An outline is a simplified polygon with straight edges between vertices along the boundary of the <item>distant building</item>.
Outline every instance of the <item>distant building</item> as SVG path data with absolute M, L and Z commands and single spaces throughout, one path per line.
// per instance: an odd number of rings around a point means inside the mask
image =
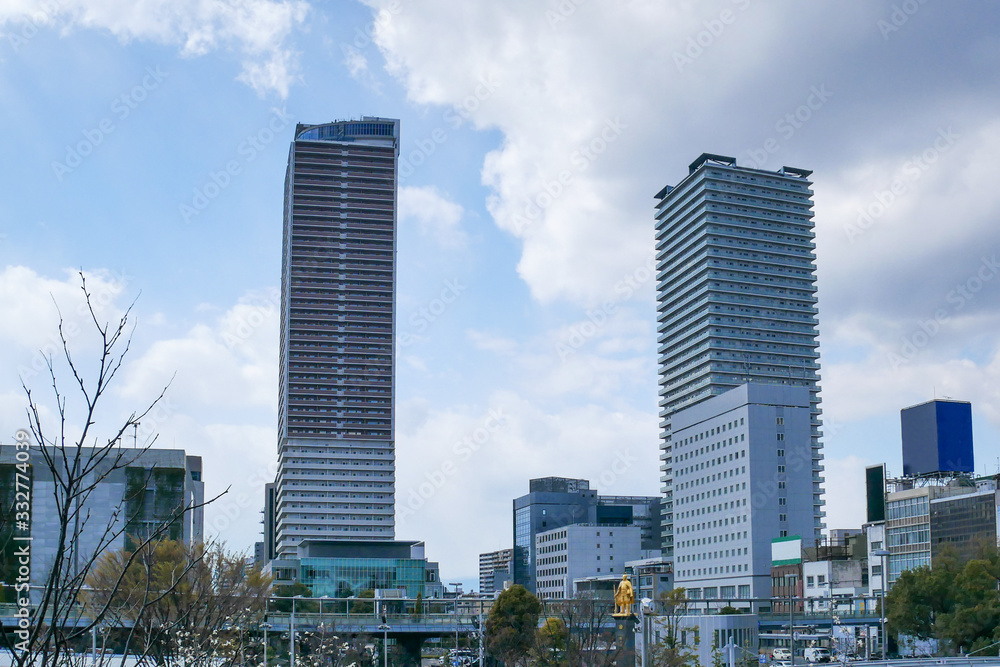
M 771 540 L 804 535 L 812 537 L 819 521 L 813 502 L 823 480 L 813 466 L 813 419 L 810 390 L 804 387 L 749 383 L 675 413 L 671 418 L 672 428 L 674 543 L 674 586 L 686 588 L 691 599 L 769 598 L 771 594 Z
M 901 410 L 901 423 L 903 475 L 907 477 L 956 473 L 974 473 L 974 460 L 971 403 L 962 401 L 936 399 Z
M 867 544 L 860 529 L 853 530 L 831 530 L 829 539 L 820 543 L 816 547 L 803 549 L 803 560 L 804 595 L 809 604 L 809 611 L 840 611 L 858 608 L 858 601 L 869 594 L 869 578 Z
M 513 582 L 535 593 L 536 537 L 540 533 L 575 524 L 618 525 L 635 525 L 640 528 L 641 548 L 648 551 L 659 549 L 659 524 L 661 513 L 661 499 L 657 497 L 635 496 L 599 496 L 587 480 L 552 477 L 529 480 L 529 494 L 513 500 L 514 548 L 512 564 Z
M 883 590 L 883 574 L 886 589 L 890 588 L 903 571 L 930 565 L 946 552 L 961 560 L 972 559 L 982 546 L 998 546 L 998 478 L 973 478 L 974 456 L 970 402 L 936 399 L 900 410 L 904 477 L 887 479 L 884 464 L 866 468 L 867 522 L 864 529 L 869 551 L 869 582 L 874 593 Z M 875 556 L 881 550 L 888 551 L 888 556 Z
M 636 600 L 647 598 L 654 601 L 659 599 L 662 594 L 668 592 L 674 588 L 673 579 L 673 565 L 671 561 L 662 556 L 658 556 L 626 562 L 626 573 L 630 575 L 630 579 L 634 587 Z
M 309 587 L 313 597 L 349 597 L 365 591 L 388 590 L 398 591 L 409 598 L 424 597 L 441 597 L 444 589 L 440 581 L 438 564 L 426 561 L 423 542 L 385 541 L 327 541 L 305 540 L 298 544 L 296 558 L 280 558 L 271 561 L 269 569 L 276 586 L 300 582 Z
M 257 541 L 254 545 L 254 565 L 260 567 L 264 567 L 268 561 L 266 554 L 265 542 Z
M 602 577 L 611 574 L 620 578 L 625 572 L 626 562 L 639 559 L 642 555 L 641 542 L 641 530 L 640 526 L 585 524 L 574 524 L 536 534 L 536 595 L 541 599 L 572 599 L 574 592 L 574 581 L 591 577 Z
M 866 524 L 865 529 L 870 552 L 887 549 L 888 584 L 890 588 L 903 571 L 931 565 L 937 557 L 949 552 L 960 560 L 971 560 L 981 546 L 998 546 L 997 518 L 998 492 L 997 480 L 993 478 L 974 480 L 968 477 L 955 477 L 945 481 L 919 486 L 916 479 L 906 478 L 888 481 L 892 490 L 885 495 L 886 521 Z M 881 559 L 872 555 L 868 564 L 873 587 L 881 585 Z
M 504 590 L 513 580 L 512 567 L 513 549 L 509 548 L 492 552 L 480 554 L 479 561 L 479 581 L 480 595 L 487 596 L 495 596 Z
M 704 153 L 689 165 L 689 173 L 675 185 L 667 185 L 656 194 L 656 234 L 661 465 L 664 499 L 663 556 L 674 557 L 676 540 L 689 540 L 677 532 L 677 500 L 678 438 L 674 415 L 746 383 L 785 385 L 806 389 L 810 418 L 810 452 L 802 474 L 819 476 L 822 470 L 815 238 L 810 171 L 787 166 L 775 171 L 739 166 L 733 157 Z M 819 488 L 807 498 L 797 499 L 796 511 L 810 511 L 809 531 L 800 533 L 806 538 L 821 537 L 823 495 Z M 676 571 L 708 568 L 704 565 L 677 562 Z M 789 526 L 790 535 L 802 529 Z
M 82 564 L 95 554 L 120 551 L 154 535 L 191 544 L 201 542 L 204 536 L 204 487 L 201 457 L 187 455 L 182 449 L 122 449 L 112 450 L 96 468 L 106 475 L 87 496 L 77 511 L 82 525 L 77 535 L 70 531 L 68 549 L 71 563 Z M 54 495 L 55 481 L 39 450 L 32 449 L 30 459 L 33 480 L 31 491 L 31 585 L 42 585 L 47 578 L 59 545 L 59 525 Z M 6 514 L 0 522 L 0 539 L 9 544 L 14 528 L 16 446 L 0 445 L 0 488 L 5 496 L 0 504 Z M 14 581 L 17 568 L 12 549 L 3 549 L 0 565 L 0 578 L 8 583 Z M 57 466 L 64 463 L 59 450 L 53 450 Z M 83 457 L 91 457 L 92 448 L 83 448 Z M 108 538 L 114 533 L 120 534 L 108 544 Z M 176 518 L 185 507 L 190 509 Z

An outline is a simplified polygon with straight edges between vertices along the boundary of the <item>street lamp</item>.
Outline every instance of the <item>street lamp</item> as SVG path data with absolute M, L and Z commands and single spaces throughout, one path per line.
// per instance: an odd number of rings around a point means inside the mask
M 301 595 L 292 596 L 292 606 L 290 618 L 290 630 L 289 634 L 290 644 L 290 667 L 295 667 L 295 600 L 304 597 Z
M 646 667 L 647 663 L 648 639 L 648 634 L 646 628 L 646 615 L 647 611 L 652 611 L 652 599 L 648 598 L 641 598 L 639 606 L 639 610 L 640 630 L 642 638 L 642 644 L 640 658 L 640 667 Z
M 884 549 L 880 549 L 872 551 L 872 555 L 880 557 L 881 561 L 880 593 L 881 593 L 880 617 L 879 619 L 881 628 L 880 633 L 882 660 L 886 660 L 886 647 L 887 643 L 886 630 L 886 610 L 885 599 L 888 574 L 886 564 L 886 559 L 891 553 Z
M 384 667 L 388 667 L 388 656 L 387 635 L 391 627 L 387 622 L 386 614 L 383 612 L 381 618 L 382 622 L 378 627 L 378 629 L 383 631 L 384 635 L 383 648 L 383 663 Z
M 455 620 L 455 651 L 453 655 L 454 656 L 452 662 L 456 666 L 459 662 L 458 652 L 459 642 L 459 633 L 458 610 L 458 600 L 462 584 L 459 582 L 454 583 L 449 583 L 449 586 L 454 586 L 455 588 L 454 612 Z
M 263 661 L 264 667 L 267 667 L 268 661 L 267 655 L 268 641 L 267 636 L 267 632 L 272 626 L 265 620 L 261 626 L 263 630 Z

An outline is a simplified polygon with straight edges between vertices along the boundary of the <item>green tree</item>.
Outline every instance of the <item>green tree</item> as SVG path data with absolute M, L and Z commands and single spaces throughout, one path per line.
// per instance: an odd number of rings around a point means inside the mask
M 886 599 L 886 607 L 890 634 L 938 640 L 943 652 L 967 652 L 987 647 L 1000 639 L 1000 595 L 997 588 L 1000 583 L 1000 552 L 995 545 L 981 547 L 974 558 L 961 564 L 953 554 L 943 554 L 935 558 L 934 565 L 903 572 L 895 582 Z M 994 648 L 983 652 L 983 656 L 995 652 Z
M 375 609 L 374 602 L 369 602 L 353 601 L 351 604 L 351 613 L 364 614 L 374 614 Z M 360 592 L 357 596 L 357 600 L 373 600 L 375 596 L 374 590 L 368 589 Z
M 293 598 L 297 597 L 306 598 L 312 598 L 312 591 L 308 586 L 300 582 L 296 582 L 292 584 L 275 586 L 272 593 L 273 597 L 282 598 Z M 296 613 L 315 613 L 319 611 L 318 603 L 310 601 L 306 602 L 297 600 L 295 603 L 295 609 Z M 292 609 L 292 599 L 279 599 L 274 602 L 272 607 L 275 611 L 283 613 L 289 613 Z
M 904 571 L 897 579 L 886 597 L 887 618 L 890 632 L 894 634 L 903 634 L 922 639 L 935 638 L 935 623 L 940 615 L 949 613 L 954 609 L 955 593 L 953 586 L 959 571 L 958 563 L 948 556 L 939 560 L 933 569 L 927 566 Z
M 569 639 L 569 632 L 565 624 L 560 618 L 549 617 L 537 632 L 535 649 L 536 663 L 539 667 L 556 667 L 567 664 L 567 650 Z
M 954 581 L 954 606 L 952 610 L 938 616 L 935 622 L 935 633 L 937 637 L 948 641 L 951 646 L 967 652 L 984 648 L 995 642 L 1000 626 L 1000 601 L 997 589 L 1000 566 L 995 548 L 992 554 L 967 562 Z M 983 655 L 996 654 L 996 646 L 981 653 Z
M 541 605 L 538 599 L 521 585 L 513 585 L 499 595 L 492 608 L 486 623 L 486 641 L 487 649 L 492 656 L 508 667 L 525 664 L 534 646 L 535 637 Z

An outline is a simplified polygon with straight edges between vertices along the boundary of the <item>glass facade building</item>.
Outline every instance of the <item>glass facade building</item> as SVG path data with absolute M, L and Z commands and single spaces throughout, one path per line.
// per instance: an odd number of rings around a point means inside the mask
M 289 155 L 285 187 L 280 323 L 278 469 L 274 490 L 274 533 L 267 551 L 283 558 L 294 557 L 298 543 L 305 539 L 342 540 L 390 540 L 394 539 L 394 345 L 397 170 L 399 120 L 365 118 L 319 125 L 297 125 Z
M 415 598 L 419 595 L 425 596 L 426 561 L 411 559 L 374 558 L 304 558 L 299 561 L 300 571 L 298 581 L 310 587 L 313 597 L 349 597 L 363 591 L 382 589 L 406 590 L 406 597 Z
M 529 493 L 514 500 L 513 505 L 514 544 L 511 568 L 513 583 L 522 585 L 531 592 L 536 592 L 536 536 L 540 533 L 557 528 L 584 523 L 604 525 L 635 525 L 641 528 L 641 549 L 646 550 L 659 549 L 659 537 L 657 527 L 661 514 L 661 502 L 659 497 L 633 496 L 599 496 L 588 480 L 553 477 L 535 479 L 529 480 Z
M 821 536 L 823 511 L 821 464 L 816 266 L 810 171 L 788 167 L 773 172 L 737 166 L 735 158 L 704 154 L 689 166 L 689 174 L 676 186 L 665 186 L 656 196 L 656 226 L 659 380 L 661 431 L 661 479 L 664 496 L 662 531 L 663 556 L 673 558 L 675 542 L 674 451 L 671 417 L 679 411 L 748 382 L 806 387 L 811 395 L 811 462 L 801 474 L 809 476 L 813 490 L 808 509 L 814 518 L 808 537 Z

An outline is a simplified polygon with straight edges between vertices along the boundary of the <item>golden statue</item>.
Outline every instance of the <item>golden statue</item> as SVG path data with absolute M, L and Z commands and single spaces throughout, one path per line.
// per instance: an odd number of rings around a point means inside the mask
M 635 601 L 634 590 L 627 574 L 623 574 L 622 579 L 617 588 L 614 595 L 615 606 L 615 610 L 612 616 L 619 617 L 627 617 L 631 615 L 631 606 Z

